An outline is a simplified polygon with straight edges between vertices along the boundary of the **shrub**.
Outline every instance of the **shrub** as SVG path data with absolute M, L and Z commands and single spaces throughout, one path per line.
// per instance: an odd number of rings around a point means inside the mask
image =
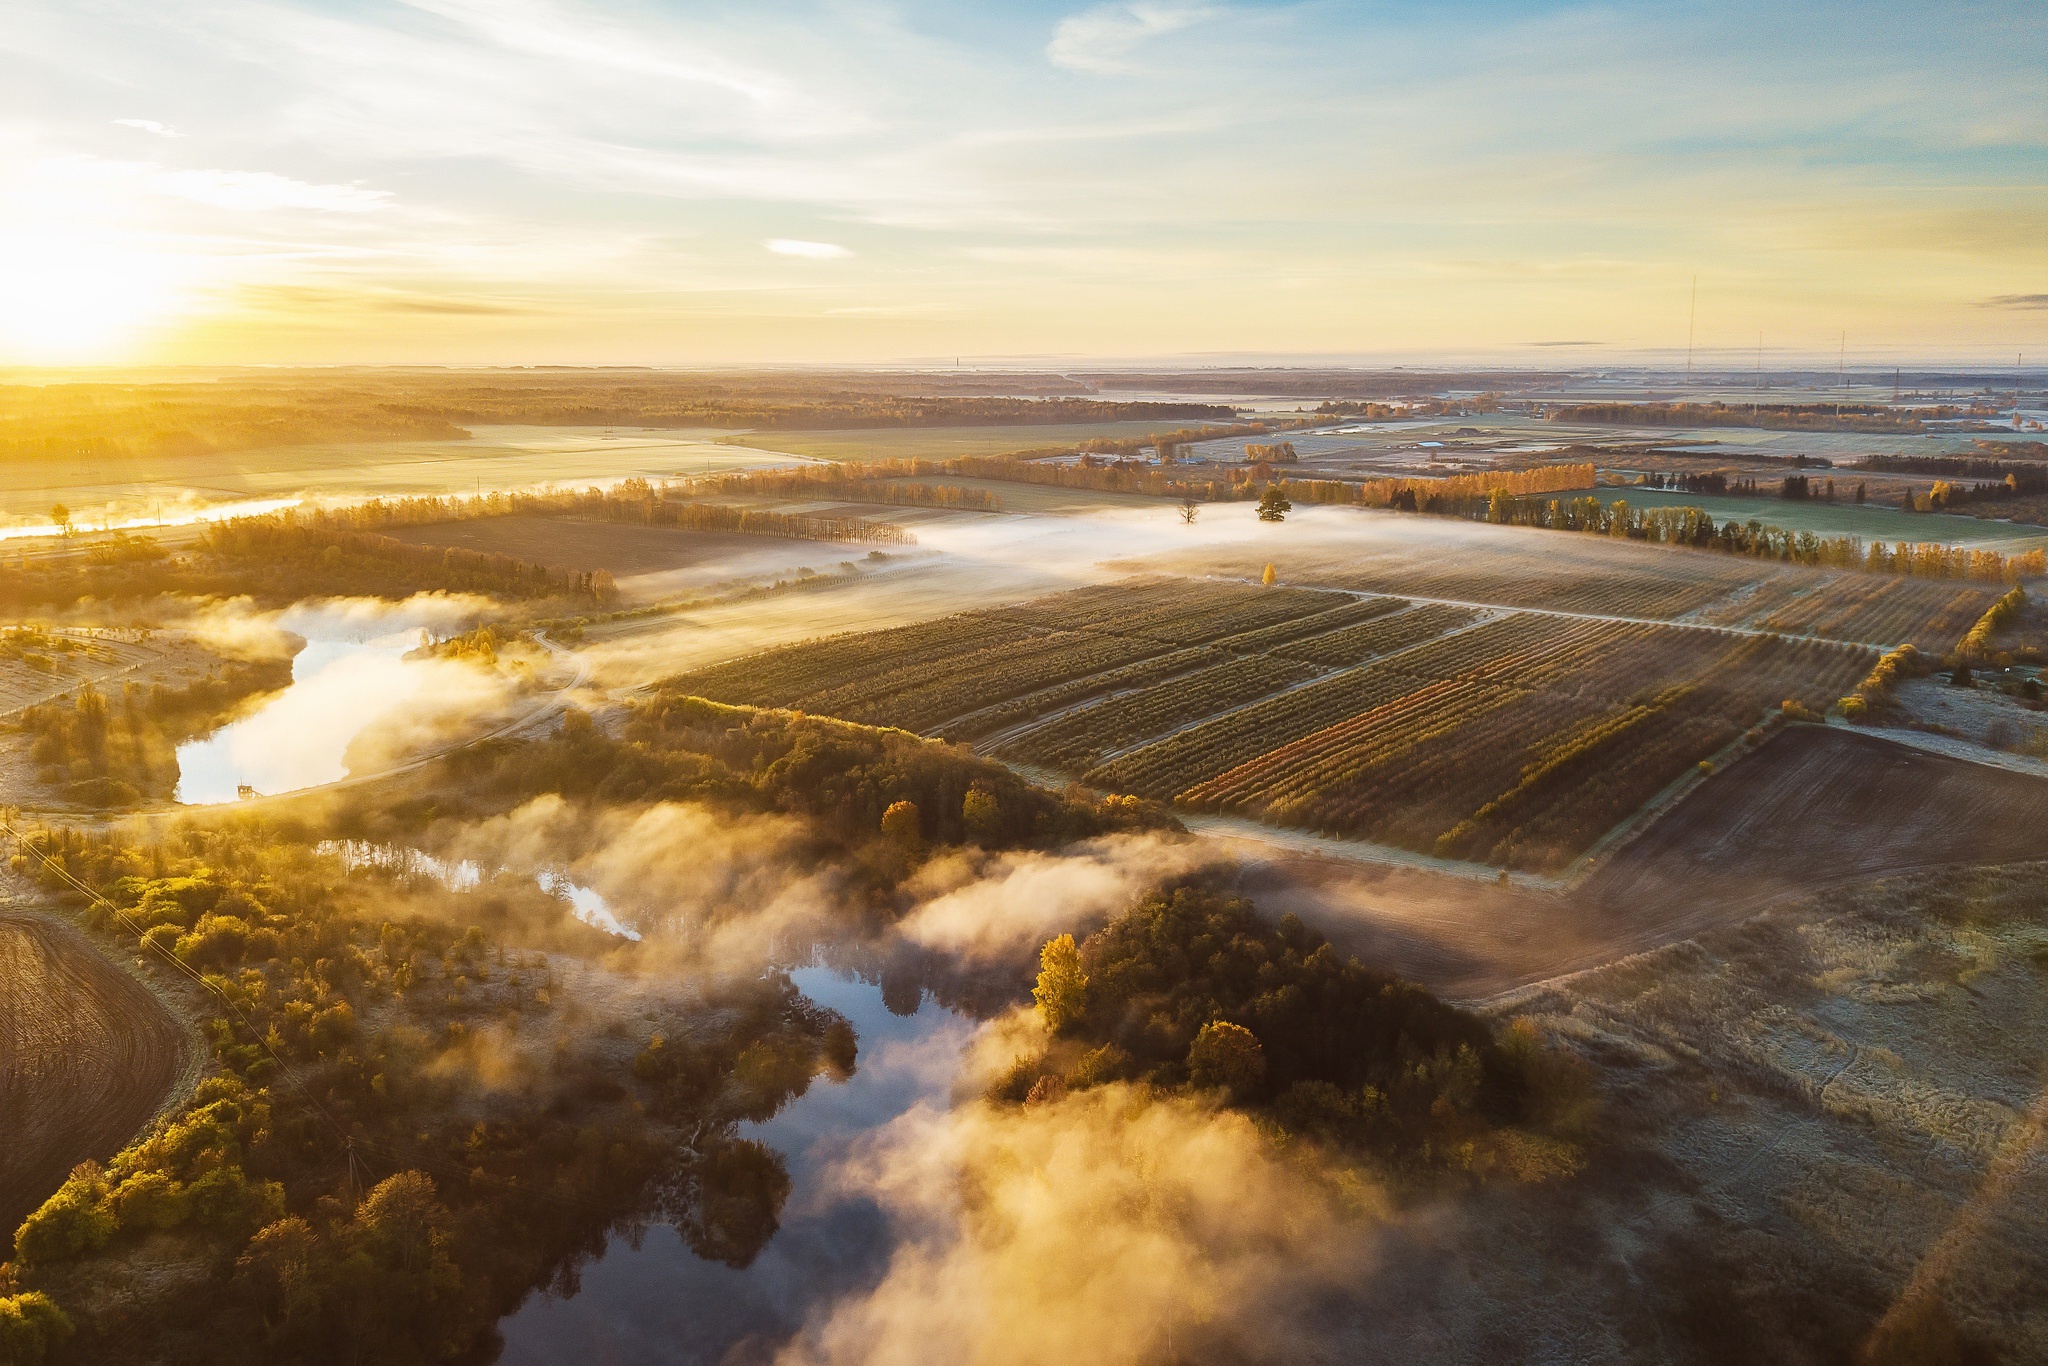
M 116 1230 L 116 1219 L 106 1202 L 106 1182 L 96 1164 L 81 1164 L 62 1187 L 20 1225 L 15 1238 L 16 1255 L 24 1264 L 33 1265 L 62 1261 L 102 1247 Z
M 144 1171 L 130 1177 L 114 1190 L 110 1203 L 120 1228 L 155 1231 L 169 1229 L 183 1222 L 190 1212 L 187 1192 L 167 1175 L 158 1171 Z
M 74 1330 L 68 1318 L 57 1305 L 41 1292 L 33 1291 L 0 1298 L 0 1362 L 7 1366 L 41 1366 L 53 1349 L 59 1348 L 71 1338 Z

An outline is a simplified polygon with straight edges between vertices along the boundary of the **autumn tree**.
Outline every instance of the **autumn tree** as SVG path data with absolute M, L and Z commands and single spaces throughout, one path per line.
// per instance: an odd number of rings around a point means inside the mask
M 971 786 L 963 798 L 962 819 L 968 835 L 979 842 L 997 839 L 1002 833 L 1002 815 L 999 801 L 995 792 L 982 783 L 977 782 Z
M 1261 576 L 1261 583 L 1266 586 L 1272 586 L 1276 581 L 1277 577 L 1275 566 L 1270 562 L 1265 566 Z
M 1033 995 L 1036 1006 L 1049 1032 L 1057 1034 L 1080 1019 L 1085 1009 L 1087 978 L 1082 969 L 1079 951 L 1071 934 L 1063 934 L 1043 945 L 1040 956 L 1040 969 Z
M 881 832 L 886 839 L 904 849 L 914 851 L 921 845 L 921 824 L 919 811 L 915 803 L 909 800 L 897 800 L 886 809 L 881 819 Z
M 1247 1028 L 1225 1021 L 1211 1021 L 1200 1030 L 1190 1046 L 1187 1061 L 1191 1080 L 1197 1087 L 1225 1089 L 1233 1098 L 1242 1099 L 1254 1092 L 1264 1079 L 1266 1066 L 1262 1048 L 1256 1036 Z

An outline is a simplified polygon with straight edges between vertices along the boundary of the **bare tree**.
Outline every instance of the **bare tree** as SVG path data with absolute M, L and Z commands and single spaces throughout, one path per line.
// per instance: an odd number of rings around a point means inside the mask
M 1186 496 L 1181 501 L 1179 507 L 1179 514 L 1183 523 L 1191 525 L 1196 522 L 1200 509 L 1200 502 L 1192 496 Z

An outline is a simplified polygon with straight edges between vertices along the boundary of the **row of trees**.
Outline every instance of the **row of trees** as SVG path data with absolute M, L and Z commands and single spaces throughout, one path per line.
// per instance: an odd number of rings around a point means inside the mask
M 1731 404 L 1718 401 L 1710 404 L 1613 402 L 1558 405 L 1548 408 L 1545 415 L 1550 421 L 1601 424 L 1682 427 L 1754 427 L 1768 430 L 1912 433 L 1924 431 L 1924 419 L 1944 419 L 1967 416 L 1970 410 L 1949 406 L 1900 410 L 1881 405 L 1817 403 L 1811 404 Z
M 1794 531 L 1753 520 L 1716 522 L 1711 515 L 1697 508 L 1631 508 L 1624 498 L 1606 502 L 1593 495 L 1568 500 L 1515 497 L 1501 490 L 1483 502 L 1429 509 L 1499 524 L 1574 531 L 1705 549 L 1816 566 L 1942 579 L 2007 582 L 2048 572 L 2048 554 L 2039 549 L 2011 554 L 1933 542 L 1887 544 L 1854 536 L 1823 537 L 1811 531 Z
M 686 482 L 676 491 L 686 495 L 708 493 L 731 496 L 837 499 L 842 501 L 997 512 L 1003 510 L 1000 498 L 986 490 L 929 482 L 918 482 L 874 477 L 873 466 L 824 464 L 758 472 L 720 475 Z

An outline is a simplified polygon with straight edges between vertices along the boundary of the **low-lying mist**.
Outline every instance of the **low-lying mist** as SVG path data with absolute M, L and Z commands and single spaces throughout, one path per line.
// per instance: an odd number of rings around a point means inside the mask
M 1115 1084 L 1020 1108 L 970 1101 L 945 1110 L 920 1105 L 857 1147 L 831 1174 L 838 1190 L 877 1200 L 902 1235 L 877 1285 L 823 1308 L 777 1359 L 781 1366 L 895 1366 L 937 1361 L 993 1366 L 1289 1357 L 1309 1335 L 1302 1309 L 1316 1296 L 1370 1272 L 1379 1192 L 1367 1182 L 1286 1159 L 1246 1117 L 1197 1100 L 1161 1099 Z

